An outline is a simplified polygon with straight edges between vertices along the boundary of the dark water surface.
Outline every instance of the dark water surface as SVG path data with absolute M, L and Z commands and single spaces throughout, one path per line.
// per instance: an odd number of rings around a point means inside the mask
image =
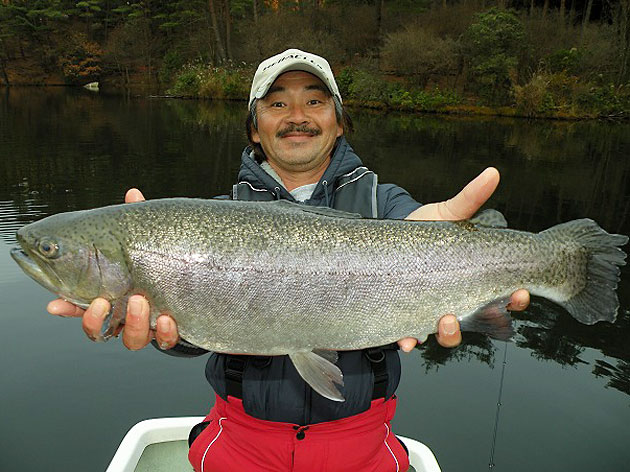
M 58 318 L 45 314 L 45 304 L 54 297 L 22 273 L 8 256 L 16 228 L 50 214 L 120 202 L 126 189 L 136 185 L 150 198 L 169 196 L 209 197 L 227 192 L 234 181 L 244 140 L 242 104 L 140 99 L 97 95 L 78 89 L 0 89 L 0 317 L 1 323 L 0 470 L 103 471 L 125 432 L 139 420 L 154 417 L 206 414 L 214 397 L 203 377 L 205 358 L 173 359 L 151 348 L 129 353 L 118 340 L 103 344 L 92 344 L 83 334 L 79 320 Z M 630 455 L 630 272 L 625 268 L 619 292 L 622 307 L 616 324 L 580 325 L 561 309 L 538 298 L 527 312 L 518 315 L 516 341 L 508 344 L 466 333 L 463 345 L 453 350 L 442 349 L 431 340 L 419 351 L 403 356 L 404 369 L 395 428 L 398 433 L 420 439 L 432 448 L 445 472 L 487 470 L 492 456 L 497 471 L 626 471 Z M 354 111 L 356 131 L 349 139 L 366 164 L 378 173 L 380 182 L 394 182 L 408 189 L 419 201 L 429 202 L 450 197 L 487 165 L 495 165 L 502 173 L 502 184 L 489 205 L 504 212 L 512 228 L 537 231 L 570 219 L 590 216 L 609 231 L 630 234 L 629 211 L 630 125 L 598 122 L 568 123 L 382 115 Z M 501 391 L 501 408 L 497 417 L 497 402 Z

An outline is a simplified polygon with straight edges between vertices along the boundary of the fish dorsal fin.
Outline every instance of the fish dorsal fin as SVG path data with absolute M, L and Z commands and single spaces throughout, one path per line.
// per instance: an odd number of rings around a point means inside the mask
M 311 206 L 286 200 L 278 200 L 273 202 L 269 202 L 269 204 L 286 208 L 329 217 L 341 218 L 362 219 L 362 215 L 356 213 L 352 213 L 334 209 L 327 207 L 315 206 Z
M 493 301 L 477 310 L 471 314 L 463 317 L 459 320 L 461 331 L 472 331 L 486 334 L 495 339 L 504 340 L 508 340 L 513 336 L 514 332 L 511 318 L 506 307 L 510 302 L 510 297 L 505 297 Z
M 328 399 L 341 402 L 346 401 L 336 385 L 343 386 L 343 375 L 340 369 L 330 361 L 315 352 L 297 352 L 297 353 L 288 354 L 296 369 L 303 379 L 318 393 Z
M 492 209 L 487 209 L 475 214 L 471 219 L 467 220 L 474 225 L 487 227 L 494 228 L 507 228 L 508 224 L 506 219 L 502 213 L 496 210 Z

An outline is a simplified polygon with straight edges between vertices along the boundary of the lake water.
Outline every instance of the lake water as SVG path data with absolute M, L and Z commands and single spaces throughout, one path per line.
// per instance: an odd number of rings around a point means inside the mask
M 69 471 L 104 470 L 124 433 L 139 420 L 155 417 L 206 414 L 214 397 L 203 376 L 205 358 L 174 359 L 151 348 L 129 353 L 118 340 L 103 344 L 91 343 L 82 332 L 79 320 L 54 317 L 44 312 L 51 295 L 21 272 L 8 255 L 17 227 L 54 213 L 121 202 L 126 189 L 137 185 L 148 198 L 171 196 L 209 197 L 228 192 L 235 178 L 244 142 L 244 103 L 219 103 L 106 96 L 78 89 L 0 89 L 0 317 L 2 324 L 0 411 L 0 471 L 62 470 Z M 493 342 L 480 335 L 466 334 L 459 349 L 443 349 L 430 339 L 423 348 L 403 356 L 403 376 L 395 432 L 421 440 L 432 448 L 445 472 L 487 470 L 492 456 L 495 470 L 515 472 L 536 470 L 605 471 L 627 470 L 630 451 L 630 272 L 624 268 L 619 293 L 622 308 L 616 324 L 579 325 L 565 311 L 539 298 L 518 317 L 515 343 Z M 352 112 L 357 131 L 348 138 L 365 163 L 379 174 L 379 182 L 397 182 L 423 203 L 450 197 L 489 164 L 502 172 L 502 184 L 488 205 L 503 212 L 513 228 L 536 231 L 573 218 L 592 217 L 609 231 L 630 234 L 629 207 L 630 125 L 604 122 L 563 123 L 559 122 L 376 114 L 357 110 Z

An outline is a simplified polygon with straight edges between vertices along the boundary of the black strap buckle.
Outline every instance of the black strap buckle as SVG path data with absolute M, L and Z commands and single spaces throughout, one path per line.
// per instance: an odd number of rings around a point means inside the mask
M 225 366 L 226 396 L 232 396 L 238 398 L 242 398 L 242 388 L 243 372 L 245 368 L 247 360 L 247 356 L 227 355 Z
M 372 400 L 386 397 L 386 393 L 389 379 L 385 361 L 386 357 L 385 350 L 381 347 L 377 347 L 364 350 L 365 355 L 370 362 L 374 378 L 374 383 L 373 387 Z

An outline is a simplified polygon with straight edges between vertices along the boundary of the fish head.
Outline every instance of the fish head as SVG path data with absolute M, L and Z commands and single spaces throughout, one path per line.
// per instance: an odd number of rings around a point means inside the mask
M 68 301 L 85 308 L 94 298 L 101 297 L 111 301 L 121 298 L 131 289 L 131 277 L 121 245 L 114 236 L 112 232 L 102 231 L 103 227 L 87 212 L 71 212 L 51 216 L 39 221 L 25 226 L 18 231 L 17 236 L 21 249 L 13 249 L 10 254 L 24 272 L 44 287 Z

